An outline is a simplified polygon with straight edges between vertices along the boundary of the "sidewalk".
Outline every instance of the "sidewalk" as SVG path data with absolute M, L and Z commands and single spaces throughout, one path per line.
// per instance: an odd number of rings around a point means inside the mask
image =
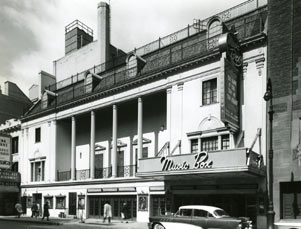
M 19 218 L 18 218 L 15 216 L 0 216 L 0 220 L 20 222 L 29 223 L 41 224 L 54 225 L 62 225 L 68 223 L 79 223 L 80 221 L 80 219 L 64 218 L 53 217 L 49 217 L 49 221 L 46 220 L 48 219 L 44 219 L 43 222 L 41 217 L 36 218 L 32 218 L 28 216 L 22 216 Z
M 147 224 L 145 221 L 144 223 L 133 221 L 128 221 L 128 223 L 123 222 L 123 223 L 119 220 L 112 220 L 110 224 L 106 221 L 104 224 L 102 219 L 92 219 L 90 218 L 85 220 L 83 224 L 80 219 L 66 218 L 50 217 L 48 222 L 45 218 L 43 222 L 41 217 L 37 218 L 32 218 L 28 216 L 20 216 L 22 217 L 18 218 L 15 216 L 0 216 L 0 221 L 2 220 L 7 221 L 11 221 L 27 223 L 41 224 L 52 225 L 76 224 L 80 224 L 85 225 L 85 224 L 94 225 L 99 225 L 105 227 L 109 227 L 107 228 L 114 227 L 132 229 L 148 229 Z

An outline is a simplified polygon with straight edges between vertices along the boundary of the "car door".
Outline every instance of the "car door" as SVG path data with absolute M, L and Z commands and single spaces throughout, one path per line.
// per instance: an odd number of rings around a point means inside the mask
M 176 215 L 175 221 L 179 223 L 187 224 L 191 224 L 192 216 L 192 209 L 180 209 L 179 214 Z
M 208 212 L 204 210 L 200 209 L 194 209 L 192 218 L 191 223 L 192 224 L 200 227 L 204 229 L 208 228 L 207 227 L 207 218 Z

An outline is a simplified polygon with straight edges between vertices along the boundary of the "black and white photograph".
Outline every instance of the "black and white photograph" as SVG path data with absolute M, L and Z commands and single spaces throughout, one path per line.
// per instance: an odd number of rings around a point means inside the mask
M 301 0 L 0 0 L 0 228 L 17 229 L 76 228 L 183 229 L 301 229 Z

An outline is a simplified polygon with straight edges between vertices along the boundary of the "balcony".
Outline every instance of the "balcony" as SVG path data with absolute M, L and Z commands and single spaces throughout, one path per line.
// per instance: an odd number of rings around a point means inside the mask
M 265 176 L 265 168 L 262 161 L 262 156 L 252 151 L 250 151 L 246 148 L 235 149 L 207 152 L 202 152 L 195 154 L 185 154 L 170 156 L 166 156 L 143 159 L 139 159 L 140 166 L 136 175 L 142 177 L 155 176 L 164 177 L 164 179 L 174 179 L 180 175 L 185 176 L 189 178 L 196 177 L 208 176 L 208 174 L 219 176 L 225 176 L 229 175 L 233 177 L 238 176 Z
M 117 177 L 130 177 L 134 176 L 134 172 L 136 169 L 136 165 L 129 165 L 125 166 L 117 166 Z M 104 179 L 112 177 L 112 167 L 108 167 L 104 168 L 95 168 L 95 179 Z M 90 171 L 89 169 L 85 169 L 83 170 L 76 170 L 76 180 L 86 180 L 90 178 Z M 69 171 L 57 171 L 57 181 L 67 181 L 71 180 L 71 170 L 67 170 Z

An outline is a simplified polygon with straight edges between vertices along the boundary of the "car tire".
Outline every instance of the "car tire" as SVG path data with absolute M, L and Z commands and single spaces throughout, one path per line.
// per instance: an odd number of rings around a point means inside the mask
M 161 224 L 158 223 L 153 225 L 153 229 L 165 229 L 165 227 Z

